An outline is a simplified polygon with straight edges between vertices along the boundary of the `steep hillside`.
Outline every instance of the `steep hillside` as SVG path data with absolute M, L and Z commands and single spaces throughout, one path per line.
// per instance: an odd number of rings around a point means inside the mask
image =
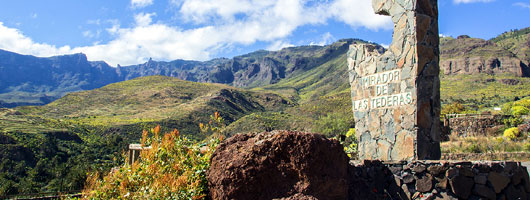
M 107 84 L 145 76 L 160 75 L 175 77 L 184 80 L 199 82 L 220 83 L 243 88 L 262 86 L 275 83 L 283 79 L 296 76 L 339 56 L 347 50 L 349 45 L 356 40 L 348 39 L 326 46 L 306 46 L 285 48 L 279 51 L 259 51 L 236 57 L 232 59 L 221 58 L 203 62 L 195 61 L 178 60 L 167 62 L 150 60 L 143 64 L 113 68 L 102 62 L 88 62 L 84 54 L 67 55 L 48 58 L 39 58 L 31 56 L 26 56 L 4 51 L 0 52 L 0 74 L 1 78 L 0 91 L 0 107 L 12 107 L 20 105 L 40 105 L 48 103 L 70 92 L 99 88 Z
M 297 103 L 295 107 L 290 107 L 281 112 L 271 112 L 255 113 L 244 117 L 227 127 L 230 133 L 245 132 L 251 132 L 278 129 L 285 129 L 318 132 L 332 136 L 347 132 L 349 128 L 353 127 L 353 117 L 351 113 L 351 95 L 347 70 L 346 55 L 347 49 L 340 49 L 340 51 L 336 51 L 337 56 L 331 59 L 317 67 L 282 80 L 277 83 L 261 87 L 254 88 L 253 91 L 272 91 L 288 98 Z M 339 46 L 348 45 L 352 42 L 359 43 L 366 43 L 362 41 L 351 41 L 345 40 L 332 44 Z
M 0 196 L 14 194 L 25 194 L 52 191 L 71 191 L 81 189 L 86 181 L 86 175 L 88 171 L 105 171 L 122 162 L 119 158 L 129 141 L 118 135 L 109 135 L 104 137 L 93 134 L 91 127 L 75 125 L 66 121 L 51 119 L 40 116 L 25 114 L 16 110 L 1 108 L 0 113 L 0 184 Z
M 183 134 L 198 141 L 208 136 L 201 133 L 199 129 L 199 123 L 208 123 L 213 112 L 220 112 L 226 123 L 230 123 L 242 117 L 256 112 L 279 111 L 291 106 L 289 101 L 276 94 L 258 91 L 250 91 L 225 85 L 184 81 L 176 78 L 161 76 L 148 76 L 108 85 L 98 89 L 71 93 L 60 99 L 45 106 L 24 106 L 13 109 L 0 108 L 0 145 L 5 148 L 0 149 L 0 196 L 7 194 L 28 193 L 51 191 L 77 190 L 82 188 L 88 171 L 103 171 L 124 161 L 118 159 L 129 143 L 138 143 L 144 129 L 150 129 L 160 124 L 164 132 L 177 129 Z
M 513 30 L 502 34 L 490 40 L 499 46 L 512 52 L 519 58 L 528 66 L 530 62 L 530 27 L 519 30 Z
M 456 39 L 449 37 L 441 38 L 440 49 L 440 68 L 446 75 L 465 74 L 477 74 L 481 73 L 492 74 L 498 74 L 507 73 L 521 77 L 530 77 L 530 70 L 523 60 L 516 56 L 516 54 L 491 41 L 475 38 L 471 38 L 467 36 L 460 36 Z
M 54 119 L 69 120 L 81 123 L 97 126 L 111 127 L 150 123 L 159 123 L 166 124 L 168 129 L 177 128 L 185 133 L 198 133 L 198 122 L 207 121 L 213 112 L 220 112 L 227 122 L 231 122 L 249 113 L 270 110 L 278 110 L 288 106 L 289 102 L 278 95 L 264 92 L 251 92 L 224 85 L 192 82 L 164 76 L 148 76 L 108 85 L 98 89 L 71 93 L 60 99 L 42 107 L 26 107 L 16 108 L 22 113 L 36 115 Z
M 13 107 L 19 105 L 40 105 L 48 103 L 69 92 L 83 90 L 87 90 L 97 88 L 117 81 L 115 69 L 102 62 L 88 62 L 85 54 L 77 54 L 44 58 L 22 55 L 6 51 L 0 50 L 0 107 Z
M 472 112 L 493 111 L 493 107 L 501 107 L 504 103 L 513 101 L 520 98 L 530 96 L 530 78 L 524 77 L 518 77 L 508 74 L 491 75 L 485 74 L 473 74 L 469 75 L 463 74 L 458 75 L 446 76 L 441 77 L 441 92 L 440 90 L 442 104 L 460 103 L 466 106 L 466 110 Z
M 292 77 L 318 66 L 334 58 L 347 51 L 349 43 L 350 45 L 354 40 L 343 40 L 327 46 L 305 46 L 285 48 L 278 51 L 266 51 L 262 50 L 239 56 L 237 56 L 232 59 L 215 59 L 204 62 L 178 60 L 170 62 L 159 62 L 151 60 L 143 64 L 123 67 L 119 67 L 120 76 L 125 80 L 141 76 L 152 75 L 162 75 L 176 77 L 185 80 L 200 82 L 204 82 L 221 83 L 243 88 L 250 87 L 262 86 L 275 83 L 285 78 Z

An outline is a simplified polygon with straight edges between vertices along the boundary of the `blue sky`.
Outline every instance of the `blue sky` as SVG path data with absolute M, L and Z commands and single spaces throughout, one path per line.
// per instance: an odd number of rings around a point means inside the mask
M 308 45 L 324 45 L 343 38 L 358 38 L 387 45 L 391 42 L 392 26 L 390 18 L 373 14 L 370 0 L 110 0 L 15 0 L 0 0 L 0 49 L 38 56 L 49 56 L 82 52 L 87 54 L 89 60 L 104 60 L 113 66 L 143 63 L 150 58 L 167 61 L 178 59 L 206 60 L 218 57 L 232 57 L 261 49 L 276 50 L 289 46 Z M 530 0 L 439 0 L 439 25 L 441 34 L 454 37 L 465 34 L 475 37 L 489 39 L 505 31 L 524 28 L 530 26 Z

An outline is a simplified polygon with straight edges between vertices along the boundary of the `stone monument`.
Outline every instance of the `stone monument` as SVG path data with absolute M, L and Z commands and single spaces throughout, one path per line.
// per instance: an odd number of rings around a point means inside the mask
M 390 15 L 394 24 L 392 43 L 386 51 L 374 44 L 352 44 L 348 53 L 348 67 L 352 96 L 353 109 L 359 146 L 359 159 L 399 160 L 432 159 L 440 159 L 440 122 L 439 117 L 440 109 L 439 52 L 438 17 L 437 0 L 371 0 L 376 14 Z

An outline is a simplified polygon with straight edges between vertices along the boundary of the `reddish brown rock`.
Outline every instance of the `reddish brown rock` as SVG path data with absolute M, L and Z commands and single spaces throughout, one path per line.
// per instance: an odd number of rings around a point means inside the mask
M 495 200 L 496 198 L 496 193 L 490 188 L 484 185 L 476 184 L 473 190 L 473 194 L 483 197 L 484 197 L 491 200 Z
M 446 177 L 442 178 L 439 179 L 437 178 L 438 183 L 435 184 L 436 189 L 437 188 L 446 189 L 448 184 L 448 178 Z
M 493 187 L 496 193 L 499 193 L 509 184 L 510 180 L 507 176 L 501 173 L 494 172 L 490 172 L 490 173 L 488 176 L 488 180 L 491 184 Z
M 474 183 L 473 179 L 462 175 L 458 175 L 453 178 L 449 179 L 449 182 L 453 193 L 460 198 L 467 199 L 471 194 Z
M 474 175 L 474 180 L 476 184 L 478 184 L 485 185 L 487 182 L 487 176 L 483 174 L 475 176 Z
M 418 165 L 414 166 L 412 170 L 416 173 L 420 173 L 424 172 L 426 168 L 425 165 L 421 164 L 416 164 Z
M 208 183 L 212 199 L 255 199 L 294 198 L 297 194 L 307 199 L 311 197 L 318 199 L 347 199 L 348 193 L 348 158 L 337 140 L 329 140 L 320 135 L 300 132 L 277 131 L 254 134 L 239 134 L 225 140 L 218 146 L 211 159 L 211 166 L 208 176 Z
M 434 165 L 429 167 L 428 168 L 428 173 L 429 171 L 432 175 L 437 176 L 445 169 L 442 166 L 438 165 Z
M 428 175 L 421 178 L 416 181 L 416 187 L 417 191 L 424 193 L 432 191 L 431 190 L 433 185 L 432 181 L 433 181 L 432 177 L 429 175 Z
M 507 187 L 505 191 L 506 197 L 508 200 L 512 200 L 527 199 L 527 195 L 523 188 L 517 188 L 512 185 L 511 185 Z

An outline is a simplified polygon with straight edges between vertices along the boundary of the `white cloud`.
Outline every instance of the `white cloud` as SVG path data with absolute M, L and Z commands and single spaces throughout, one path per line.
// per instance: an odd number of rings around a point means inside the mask
M 331 33 L 327 32 L 325 33 L 321 36 L 321 41 L 317 43 L 313 42 L 310 43 L 310 45 L 316 45 L 323 46 L 331 43 L 336 41 L 335 37 L 333 37 L 333 35 Z
M 154 16 L 157 14 L 155 13 L 142 13 L 135 15 L 135 21 L 137 26 L 148 26 L 152 21 L 152 16 Z
M 496 0 L 454 0 L 452 1 L 456 4 L 465 3 L 476 3 L 481 2 L 485 3 L 494 1 Z
M 279 40 L 277 41 L 275 41 L 269 45 L 266 49 L 270 51 L 273 51 L 280 50 L 287 47 L 291 47 L 295 46 L 287 41 Z
M 101 21 L 100 19 L 95 19 L 97 20 L 87 20 L 86 24 L 87 22 L 87 24 L 100 25 Z
M 101 30 L 96 30 L 95 32 L 88 30 L 83 32 L 82 31 L 82 35 L 87 38 L 91 39 L 92 38 L 99 38 L 100 34 L 101 34 Z
M 390 17 L 386 16 L 378 15 L 374 14 L 373 7 L 372 9 L 371 1 L 363 0 L 337 0 L 331 4 L 328 12 L 332 14 L 333 17 L 353 27 L 364 27 L 368 28 L 372 30 L 377 30 L 381 28 L 386 29 L 392 29 L 393 25 L 390 19 Z
M 300 26 L 316 24 L 324 24 L 330 20 L 342 21 L 353 28 L 365 27 L 372 30 L 391 29 L 392 23 L 389 17 L 385 17 L 374 14 L 369 0 L 345 0 L 323 1 L 291 0 L 171 0 L 172 6 L 180 20 L 193 24 L 192 28 L 185 28 L 164 24 L 160 22 L 153 22 L 154 13 L 140 13 L 134 16 L 135 24 L 131 27 L 122 27 L 118 20 L 104 21 L 112 26 L 106 30 L 112 37 L 109 42 L 71 48 L 67 46 L 61 47 L 34 42 L 16 29 L 6 27 L 0 24 L 0 48 L 20 53 L 44 56 L 82 52 L 91 60 L 103 60 L 114 66 L 118 64 L 124 65 L 137 64 L 147 61 L 151 57 L 156 60 L 165 60 L 184 59 L 205 60 L 210 59 L 217 54 L 238 45 L 249 45 L 259 41 L 269 43 L 267 49 L 274 50 L 284 48 L 292 45 L 287 38 Z M 329 33 L 325 33 L 318 44 L 330 44 L 335 38 Z M 138 7 L 150 5 L 153 1 L 140 1 L 132 0 L 131 5 Z M 98 33 L 88 31 L 82 34 L 86 37 L 97 37 Z M 98 20 L 94 20 L 86 23 L 95 24 L 102 23 Z
M 131 0 L 131 4 L 132 8 L 141 8 L 146 7 L 153 4 L 153 0 Z
M 11 28 L 4 26 L 2 22 L 0 22 L 0 49 L 3 49 L 13 51 L 24 54 L 29 54 L 39 56 L 51 56 L 61 54 L 71 53 L 71 49 L 69 46 L 65 46 L 58 48 L 52 45 L 34 42 L 33 40 L 25 36 L 17 29 Z
M 530 3 L 518 2 L 517 2 L 512 5 L 517 6 L 524 8 L 530 9 Z
M 95 36 L 90 30 L 86 30 L 88 31 L 84 31 L 82 34 L 84 37 L 91 38 Z
M 370 1 L 364 0 L 342 0 L 314 2 L 309 6 L 305 4 L 309 1 L 301 0 L 179 0 L 181 1 L 172 0 L 173 4 L 180 7 L 178 14 L 186 21 L 200 24 L 213 21 L 230 23 L 236 21 L 262 21 L 267 19 L 276 20 L 283 20 L 291 25 L 298 26 L 308 24 L 324 23 L 330 19 L 338 20 L 346 23 L 353 27 L 358 27 L 363 26 L 375 30 L 382 28 L 387 29 L 392 28 L 392 24 L 389 17 L 374 14 Z M 243 16 L 242 19 L 236 19 L 237 15 Z M 284 21 L 275 21 L 279 23 Z

